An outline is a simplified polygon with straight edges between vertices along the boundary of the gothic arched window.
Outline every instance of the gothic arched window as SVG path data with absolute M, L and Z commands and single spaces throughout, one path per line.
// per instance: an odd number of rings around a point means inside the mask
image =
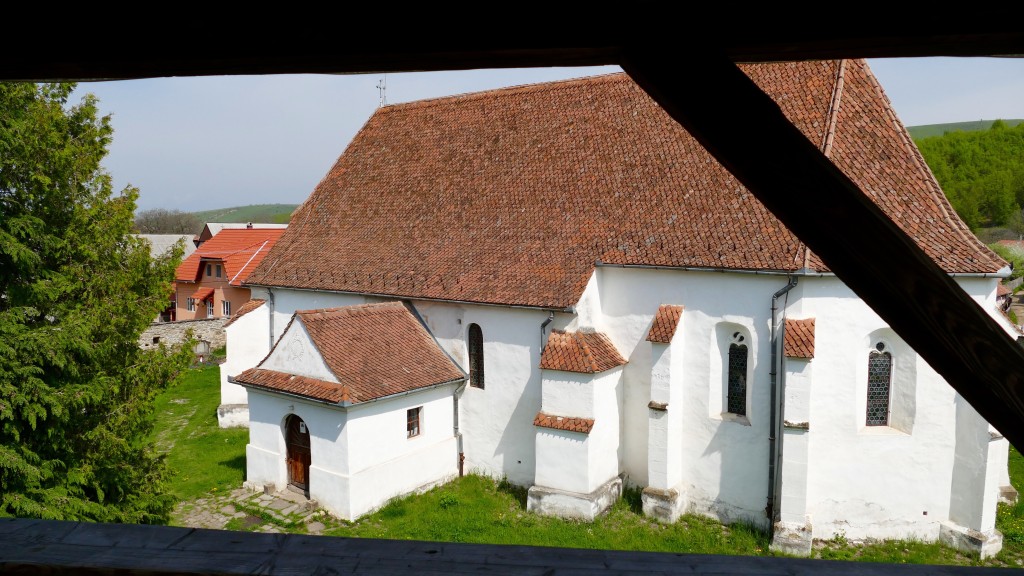
M 892 355 L 887 351 L 884 343 L 878 342 L 873 351 L 869 353 L 868 364 L 868 376 L 866 422 L 866 426 L 889 426 L 890 394 L 892 378 Z
M 482 330 L 476 323 L 469 325 L 468 336 L 468 346 L 470 381 L 471 386 L 483 389 L 485 380 L 484 363 L 484 352 Z
M 727 412 L 739 415 L 746 415 L 746 389 L 748 348 L 744 342 L 745 338 L 741 332 L 735 332 L 732 337 L 732 342 L 729 347 L 727 374 Z

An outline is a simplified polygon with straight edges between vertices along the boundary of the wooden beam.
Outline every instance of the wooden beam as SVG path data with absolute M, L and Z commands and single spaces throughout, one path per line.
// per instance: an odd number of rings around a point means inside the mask
M 509 13 L 498 29 L 467 30 L 465 25 L 432 7 L 416 14 L 405 8 L 384 26 L 399 30 L 401 21 L 410 24 L 400 38 L 386 39 L 387 28 L 373 32 L 380 38 L 368 41 L 366 36 L 345 34 L 333 18 L 313 19 L 308 13 L 275 15 L 273 21 L 240 27 L 235 18 L 223 19 L 167 16 L 141 27 L 124 29 L 120 24 L 99 25 L 81 45 L 72 45 L 83 33 L 83 19 L 54 20 L 50 10 L 35 19 L 24 17 L 25 21 L 47 21 L 44 38 L 36 28 L 15 29 L 4 39 L 7 46 L 19 46 L 0 53 L 0 80 L 82 80 L 244 74 L 329 73 L 357 73 L 563 66 L 590 66 L 616 64 L 625 45 L 679 35 L 679 23 L 673 19 L 652 19 L 642 10 L 612 18 L 588 16 L 575 6 L 545 8 L 544 14 Z M 760 17 L 737 23 L 730 7 L 718 20 L 730 22 L 729 30 L 717 30 L 693 44 L 740 62 L 848 58 L 929 56 L 974 56 L 1024 53 L 1024 33 L 1009 27 L 1004 31 L 913 32 L 913 26 L 892 25 L 847 26 L 855 32 L 838 33 L 830 27 L 816 33 L 803 27 L 766 33 Z M 51 37 L 63 42 L 46 51 L 29 49 Z
M 778 106 L 724 55 L 639 50 L 629 52 L 623 65 L 628 73 L 828 265 L 831 270 L 882 317 L 905 340 L 979 412 L 1018 448 L 1024 448 L 1024 352 L 982 308 L 977 304 L 810 141 L 790 123 Z
M 286 534 L 262 534 L 216 530 L 17 519 L 0 519 L 0 574 L 204 575 L 237 574 L 366 574 L 383 575 L 436 574 L 442 576 L 457 574 L 535 575 L 546 574 L 572 576 L 608 573 L 633 575 L 670 574 L 844 575 L 904 575 L 949 574 L 977 575 L 1005 569 L 948 566 L 896 565 L 789 558 L 570 549 L 547 547 L 362 539 Z

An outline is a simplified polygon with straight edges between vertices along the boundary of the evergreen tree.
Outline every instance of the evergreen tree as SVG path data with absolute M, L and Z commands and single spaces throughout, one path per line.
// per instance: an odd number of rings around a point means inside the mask
M 188 364 L 188 349 L 141 351 L 136 339 L 165 305 L 179 253 L 151 260 L 148 244 L 131 234 L 137 191 L 131 188 L 114 195 L 109 177 L 99 166 L 113 135 L 108 117 L 99 117 L 94 97 L 88 96 L 72 107 L 67 102 L 74 85 L 0 83 L 0 516 L 144 523 L 165 523 L 173 501 L 162 493 L 167 468 L 150 441 L 154 396 Z

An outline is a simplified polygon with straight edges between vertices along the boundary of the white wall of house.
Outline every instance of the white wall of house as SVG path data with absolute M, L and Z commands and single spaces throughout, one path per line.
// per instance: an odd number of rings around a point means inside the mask
M 620 410 L 622 402 L 622 369 L 618 367 L 598 374 L 586 374 L 549 370 L 543 370 L 543 392 L 542 409 L 546 414 L 593 419 L 595 424 L 589 434 L 536 427 L 537 463 L 535 485 L 584 494 L 590 493 L 619 474 L 621 453 Z
M 338 382 L 337 378 L 328 367 L 324 359 L 313 343 L 305 326 L 301 320 L 296 319 L 288 332 L 281 337 L 261 368 L 279 371 L 331 382 Z
M 239 385 L 228 382 L 228 377 L 237 375 L 245 370 L 255 366 L 266 357 L 270 349 L 270 341 L 267 330 L 270 314 L 268 305 L 264 305 L 239 318 L 225 329 L 227 346 L 226 351 L 226 360 L 220 367 L 221 405 L 243 405 L 248 403 L 246 389 Z M 234 412 L 235 420 L 221 421 L 221 426 L 247 426 L 246 414 L 242 412 Z
M 685 341 L 685 346 L 674 347 L 672 359 L 684 385 L 678 400 L 674 399 L 667 417 L 680 420 L 684 432 L 681 444 L 681 489 L 686 492 L 691 511 L 712 515 L 726 521 L 744 519 L 764 525 L 767 490 L 770 350 L 768 344 L 771 294 L 786 284 L 785 276 L 602 267 L 596 271 L 605 331 L 629 362 L 624 368 L 624 470 L 631 485 L 649 486 L 648 472 L 649 412 L 648 404 L 651 399 L 652 343 L 645 340 L 660 304 L 674 304 L 686 306 L 674 339 Z M 744 419 L 723 413 L 728 339 L 734 331 L 743 331 L 748 347 L 747 415 Z
M 796 450 L 807 471 L 797 500 L 783 496 L 783 516 L 796 523 L 806 513 L 817 537 L 936 537 L 939 522 L 950 518 L 951 486 L 957 440 L 956 393 L 847 287 L 834 277 L 805 277 L 780 305 L 791 318 L 816 318 L 815 359 L 789 371 L 793 386 L 806 391 L 789 399 L 792 417 L 809 422 L 809 431 L 788 431 L 783 438 L 800 437 Z M 621 370 L 617 467 L 632 485 L 648 486 L 652 345 L 645 339 L 659 304 L 684 304 L 683 316 L 671 354 L 672 381 L 682 383 L 665 416 L 683 432 L 678 455 L 680 483 L 691 512 L 709 514 L 728 522 L 743 519 L 764 525 L 768 491 L 769 335 L 771 295 L 788 282 L 785 276 L 772 275 L 598 267 L 578 305 L 579 316 L 558 312 L 548 328 L 597 328 L 608 335 L 628 362 Z M 542 407 L 540 356 L 542 341 L 540 327 L 549 314 L 542 310 L 415 301 L 417 310 L 442 347 L 468 372 L 467 331 L 472 323 L 480 325 L 484 337 L 486 388 L 465 387 L 458 402 L 467 470 L 503 477 L 523 486 L 543 483 L 534 473 L 547 465 L 538 461 L 539 434 L 548 434 L 552 442 L 583 442 L 583 435 L 535 429 L 532 419 Z M 864 427 L 867 353 L 879 338 L 895 353 L 893 416 L 889 427 Z M 742 332 L 749 348 L 746 417 L 724 414 L 727 352 L 731 335 Z M 276 289 L 275 331 L 282 331 L 293 310 L 365 303 L 366 297 Z M 960 285 L 994 317 L 995 279 L 956 278 Z M 988 499 L 957 503 L 960 521 L 979 531 L 989 525 Z M 253 441 L 248 452 L 256 457 L 250 473 L 270 477 L 281 472 L 261 472 L 259 460 L 269 443 Z M 994 445 L 980 464 L 1005 476 L 1005 462 L 995 462 L 1002 446 Z M 973 438 L 977 423 L 962 415 L 959 436 Z M 972 486 L 999 483 L 986 477 L 958 477 Z M 280 417 L 273 428 L 280 435 Z M 797 482 L 790 469 L 788 483 Z
M 548 312 L 542 310 L 489 306 L 462 305 L 414 300 L 414 305 L 439 343 L 465 371 L 469 371 L 467 334 L 469 326 L 475 323 L 481 327 L 484 342 L 485 388 L 481 389 L 467 385 L 461 395 L 459 406 L 466 470 L 506 478 L 516 484 L 526 486 L 534 484 L 536 461 L 534 417 L 541 408 L 541 376 L 539 367 L 541 348 L 541 325 L 548 317 Z M 566 314 L 556 314 L 554 321 L 548 325 L 547 330 L 564 327 L 571 318 Z
M 287 485 L 286 448 L 284 433 L 285 418 L 290 414 L 301 417 L 310 432 L 311 454 L 309 489 L 310 498 L 332 513 L 347 519 L 354 519 L 383 505 L 390 499 L 450 479 L 457 474 L 457 448 L 453 430 L 453 396 L 455 385 L 449 385 L 388 399 L 342 408 L 254 389 L 250 390 L 250 442 L 247 448 L 247 485 L 257 488 L 273 483 L 279 489 Z M 421 406 L 421 433 L 409 439 L 406 429 L 407 410 Z
M 954 476 L 958 437 L 980 437 L 988 428 L 974 411 L 956 410 L 961 401 L 953 389 L 861 300 L 835 277 L 803 278 L 790 296 L 790 313 L 799 318 L 816 317 L 815 353 L 809 399 L 807 506 L 815 538 L 828 538 L 839 533 L 851 538 L 903 538 L 913 536 L 932 541 L 938 536 L 939 523 L 950 518 L 951 486 Z M 868 354 L 880 340 L 894 356 L 890 426 L 865 426 Z M 977 530 L 991 529 L 980 504 L 985 478 L 964 483 L 963 489 L 979 492 L 957 522 Z M 995 279 L 963 278 L 958 281 L 985 309 L 994 310 Z M 986 460 L 979 456 L 982 470 Z

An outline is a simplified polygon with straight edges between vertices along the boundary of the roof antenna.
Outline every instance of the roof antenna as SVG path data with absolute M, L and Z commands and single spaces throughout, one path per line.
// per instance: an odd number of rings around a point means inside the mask
M 379 92 L 379 107 L 387 106 L 386 91 L 386 74 L 382 77 L 376 86 Z

